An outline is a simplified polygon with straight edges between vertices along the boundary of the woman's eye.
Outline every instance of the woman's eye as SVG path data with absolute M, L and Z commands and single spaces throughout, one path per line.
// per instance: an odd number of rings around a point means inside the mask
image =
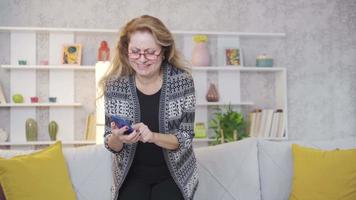
M 151 55 L 155 54 L 155 51 L 146 51 L 147 54 L 151 54 Z

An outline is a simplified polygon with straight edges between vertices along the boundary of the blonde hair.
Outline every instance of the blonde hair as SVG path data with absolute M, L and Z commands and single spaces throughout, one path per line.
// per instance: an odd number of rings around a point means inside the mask
M 135 73 L 130 64 L 127 53 L 128 51 L 128 45 L 130 41 L 130 37 L 134 32 L 139 31 L 147 31 L 151 33 L 157 44 L 159 44 L 162 48 L 163 54 L 163 58 L 167 61 L 174 66 L 178 68 L 189 72 L 188 62 L 186 62 L 180 52 L 176 49 L 176 45 L 173 36 L 163 23 L 157 18 L 148 15 L 144 15 L 133 19 L 126 24 L 121 31 L 119 39 L 115 49 L 115 54 L 112 63 L 108 69 L 105 74 L 99 82 L 99 98 L 104 95 L 105 85 L 108 79 L 113 78 L 117 78 L 121 76 L 131 75 Z

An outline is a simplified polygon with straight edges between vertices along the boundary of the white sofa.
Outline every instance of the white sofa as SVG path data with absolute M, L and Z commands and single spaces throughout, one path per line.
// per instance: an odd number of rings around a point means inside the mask
M 197 158 L 200 177 L 200 183 L 194 199 L 198 200 L 287 200 L 290 192 L 293 169 L 292 161 L 291 144 L 295 143 L 307 146 L 324 149 L 333 149 L 337 148 L 344 149 L 356 147 L 356 137 L 351 137 L 325 141 L 272 141 L 260 140 L 251 138 L 236 142 L 209 147 L 198 148 L 195 150 Z M 76 148 L 64 148 L 64 154 L 67 161 L 72 182 L 77 194 L 78 200 L 107 200 L 111 199 L 111 182 L 112 182 L 110 153 L 101 145 L 94 145 Z M 11 157 L 18 154 L 29 153 L 22 151 L 16 151 L 12 150 L 8 151 L 3 151 L 0 151 L 0 157 Z

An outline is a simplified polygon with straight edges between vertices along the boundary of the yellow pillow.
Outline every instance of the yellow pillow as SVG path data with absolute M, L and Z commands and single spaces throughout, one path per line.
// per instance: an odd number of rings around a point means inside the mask
M 293 143 L 292 148 L 294 163 L 294 173 L 292 185 L 292 191 L 290 195 L 289 200 L 347 200 L 356 200 L 356 149 L 344 150 L 331 150 L 327 151 L 304 147 L 294 144 Z
M 63 155 L 61 142 L 58 142 L 42 150 L 31 154 L 16 156 L 10 159 L 0 158 L 0 182 L 4 191 L 7 200 L 76 200 L 76 195 L 73 189 L 69 175 L 65 159 Z

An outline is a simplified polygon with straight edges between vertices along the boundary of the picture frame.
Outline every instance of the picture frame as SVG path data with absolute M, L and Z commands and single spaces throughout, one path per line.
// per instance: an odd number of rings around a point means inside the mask
M 80 44 L 64 44 L 62 50 L 62 64 L 79 65 L 81 64 L 82 52 L 82 45 Z
M 225 64 L 231 66 L 238 66 L 242 67 L 243 65 L 242 52 L 241 48 L 226 48 L 225 51 Z
M 5 96 L 5 94 L 2 87 L 1 82 L 0 84 L 0 104 L 6 104 L 7 102 Z

